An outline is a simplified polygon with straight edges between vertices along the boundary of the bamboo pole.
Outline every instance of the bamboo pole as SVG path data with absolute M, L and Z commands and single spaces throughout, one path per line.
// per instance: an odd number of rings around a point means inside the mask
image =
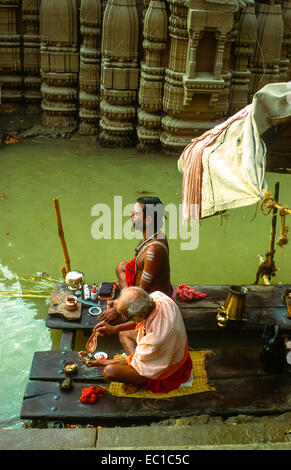
M 274 248 L 275 236 L 276 232 L 277 212 L 278 207 L 275 206 L 278 204 L 279 194 L 279 182 L 275 183 L 274 198 L 271 197 L 270 193 L 263 191 L 266 197 L 269 201 L 267 207 L 272 210 L 272 218 L 270 234 L 269 245 L 269 250 L 266 254 L 266 260 L 264 260 L 262 254 L 258 255 L 259 260 L 261 265 L 265 263 L 267 268 L 272 268 L 276 271 L 273 260 L 275 252 Z M 272 273 L 270 271 L 270 275 L 265 274 L 261 274 L 265 285 L 271 285 L 270 281 Z M 258 268 L 257 275 L 255 284 L 257 284 L 259 279 L 259 270 Z
M 64 234 L 61 217 L 60 211 L 59 202 L 58 198 L 54 198 L 53 201 L 54 206 L 56 214 L 57 224 L 58 228 L 58 232 L 60 239 L 63 253 L 65 262 L 65 268 L 67 273 L 71 271 L 71 268 L 69 255 L 66 243 L 64 236 Z

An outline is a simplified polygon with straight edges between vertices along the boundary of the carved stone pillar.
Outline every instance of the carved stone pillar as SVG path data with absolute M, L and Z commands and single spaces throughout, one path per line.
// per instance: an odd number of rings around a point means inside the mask
M 103 22 L 102 43 L 101 49 L 102 53 L 101 73 L 100 134 L 99 141 L 101 145 L 113 147 L 132 146 L 135 140 L 135 131 L 136 107 L 139 71 L 138 62 L 138 46 L 139 26 L 138 15 L 136 5 L 136 0 L 108 0 L 104 14 Z
M 257 40 L 255 51 L 251 61 L 251 74 L 250 91 L 251 95 L 248 101 L 250 101 L 254 93 L 255 93 L 264 86 L 269 83 L 280 81 L 280 73 L 279 68 L 284 27 L 281 8 L 281 4 L 258 4 L 257 9 L 258 27 Z
M 80 68 L 79 83 L 80 87 L 79 96 L 79 131 L 80 135 L 98 135 L 98 130 L 99 126 L 98 122 L 99 118 L 100 69 L 101 55 L 101 5 L 100 0 L 81 0 L 80 15 L 80 24 L 82 39 L 82 43 L 80 49 Z
M 184 98 L 183 77 L 186 67 L 186 63 L 188 42 L 187 21 L 188 8 L 184 4 L 182 0 L 178 1 L 168 0 L 170 9 L 169 26 L 170 47 L 168 67 L 165 70 L 165 78 L 163 102 L 163 109 L 165 116 L 161 119 L 162 127 L 162 131 L 160 139 L 163 149 L 167 152 L 174 152 L 186 145 L 189 139 L 185 135 L 185 127 L 187 127 L 187 122 L 184 112 Z M 180 133 L 184 133 L 183 137 Z
M 40 49 L 39 26 L 39 12 L 40 0 L 22 0 L 22 18 L 24 25 L 25 31 L 23 35 L 23 70 L 25 75 L 24 78 L 24 88 L 25 108 L 27 113 L 39 113 L 41 110 L 41 94 L 40 89 L 41 85 L 40 70 Z
M 167 34 L 167 15 L 164 2 L 159 0 L 151 0 L 144 19 L 144 38 L 143 45 L 145 52 L 145 60 L 141 66 L 141 76 L 139 94 L 139 100 L 140 108 L 138 112 L 138 119 L 139 125 L 137 129 L 138 141 L 138 151 L 159 151 L 163 91 L 164 73 L 164 68 L 162 62 L 162 56 L 166 48 Z
M 249 69 L 249 64 L 255 48 L 257 37 L 257 29 L 258 25 L 255 10 L 255 5 L 253 0 L 248 0 L 246 7 L 241 10 L 239 15 L 237 27 L 238 33 L 234 46 L 233 54 L 234 60 L 234 67 L 232 74 L 230 100 L 231 102 L 229 110 L 232 115 L 246 106 L 249 102 L 249 95 L 250 77 L 251 73 Z
M 202 133 L 216 124 L 219 117 L 226 114 L 228 110 L 228 98 L 230 78 L 230 71 L 225 69 L 229 62 L 230 49 L 229 44 L 229 36 L 233 30 L 234 13 L 238 9 L 237 2 L 233 0 L 223 2 L 214 0 L 189 0 L 185 2 L 176 2 L 169 0 L 171 9 L 170 26 L 171 48 L 169 66 L 166 72 L 164 100 L 164 110 L 168 115 L 161 120 L 165 131 L 161 138 L 163 146 L 168 150 L 176 152 L 187 145 L 192 138 Z
M 282 49 L 280 65 L 280 81 L 283 82 L 289 81 L 291 78 L 291 0 L 286 0 L 283 8 L 282 15 L 283 13 L 284 32 L 282 45 Z
M 0 74 L 1 96 L 1 112 L 5 113 L 16 112 L 20 111 L 23 103 L 23 79 L 21 73 L 22 69 L 21 56 L 21 37 L 19 29 L 18 19 L 20 0 L 0 0 Z
M 77 18 L 77 0 L 42 0 L 40 10 L 41 61 L 41 68 L 42 84 L 41 88 L 42 98 L 42 105 L 43 114 L 42 119 L 43 125 L 52 127 L 65 128 L 71 128 L 76 126 L 77 100 L 77 90 L 79 63 L 78 41 Z

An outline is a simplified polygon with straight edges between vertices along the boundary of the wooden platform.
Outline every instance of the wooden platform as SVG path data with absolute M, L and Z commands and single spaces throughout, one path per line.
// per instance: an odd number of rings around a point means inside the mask
M 268 286 L 263 285 L 259 286 L 249 285 L 246 300 L 246 311 L 247 321 L 243 322 L 229 322 L 226 328 L 231 330 L 235 333 L 243 334 L 252 331 L 261 331 L 265 325 L 277 324 L 283 332 L 291 329 L 291 319 L 287 318 L 287 310 L 285 305 L 282 300 L 282 293 L 287 289 L 291 289 L 291 284 L 279 286 L 274 285 Z M 195 285 L 191 286 L 196 290 L 207 294 L 207 297 L 196 302 L 186 302 L 176 301 L 181 311 L 187 331 L 199 331 L 216 332 L 222 330 L 217 324 L 217 306 L 223 305 L 228 293 L 229 285 Z M 89 307 L 82 305 L 82 318 L 78 321 L 68 321 L 62 318 L 47 314 L 46 325 L 48 328 L 57 329 L 86 330 L 91 329 L 99 322 L 98 317 L 94 317 L 89 314 Z
M 140 399 L 129 397 L 114 397 L 108 393 L 91 405 L 86 405 L 80 402 L 81 391 L 84 387 L 94 384 L 108 386 L 103 377 L 103 368 L 88 368 L 80 361 L 74 348 L 75 333 L 79 330 L 89 333 L 99 320 L 89 314 L 89 307 L 82 304 L 81 319 L 70 322 L 64 318 L 47 314 L 46 326 L 53 329 L 63 329 L 60 351 L 35 352 L 21 410 L 21 419 L 61 420 L 67 422 L 93 422 L 101 425 L 112 421 L 114 425 L 158 420 L 196 414 L 230 415 L 242 413 L 249 414 L 261 414 L 291 411 L 291 375 L 287 365 L 285 373 L 281 375 L 270 375 L 264 372 L 258 360 L 261 348 L 216 349 L 207 362 L 207 372 L 210 383 L 214 385 L 215 391 L 207 392 L 168 399 Z M 291 288 L 290 284 L 279 286 L 247 286 L 246 309 L 247 321 L 242 322 L 230 321 L 225 328 L 218 327 L 216 318 L 218 305 L 223 305 L 229 290 L 230 285 L 209 285 L 191 286 L 196 290 L 207 294 L 207 297 L 197 302 L 176 302 L 180 308 L 187 332 L 201 332 L 217 335 L 222 341 L 229 332 L 234 340 L 240 341 L 253 333 L 262 332 L 265 326 L 278 325 L 280 329 L 280 334 L 291 331 L 291 320 L 287 316 L 287 310 L 282 297 L 285 290 Z M 69 392 L 60 392 L 59 383 L 65 376 L 63 370 L 64 362 L 71 360 L 76 361 L 79 365 L 78 373 L 74 378 L 74 389 Z M 117 351 L 106 351 L 111 358 Z M 104 301 L 103 309 L 107 307 Z
M 61 420 L 67 422 L 106 423 L 114 421 L 115 425 L 148 420 L 152 421 L 196 414 L 228 415 L 241 413 L 252 414 L 287 412 L 291 410 L 291 376 L 288 370 L 282 375 L 269 375 L 264 372 L 258 361 L 260 348 L 241 348 L 237 349 L 221 349 L 213 350 L 213 355 L 208 358 L 206 368 L 209 381 L 217 390 L 208 392 L 168 399 L 143 399 L 120 397 L 115 397 L 107 393 L 94 404 L 86 405 L 80 402 L 81 389 L 92 384 L 106 385 L 102 373 L 103 368 L 88 369 L 79 359 L 75 351 L 58 351 L 36 352 L 33 359 L 30 374 L 30 381 L 27 385 L 21 411 L 21 419 L 30 419 Z M 63 365 L 66 360 L 75 360 L 80 366 L 77 374 L 74 379 L 74 389 L 69 392 L 60 392 L 58 382 L 64 378 Z M 110 355 L 112 358 L 116 351 L 112 351 Z

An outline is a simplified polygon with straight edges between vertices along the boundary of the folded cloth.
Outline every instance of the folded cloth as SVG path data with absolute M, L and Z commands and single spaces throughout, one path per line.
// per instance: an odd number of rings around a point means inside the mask
M 194 290 L 192 287 L 185 285 L 179 285 L 177 288 L 176 295 L 181 301 L 185 302 L 193 300 L 197 301 L 207 296 L 208 295 Z
M 250 104 L 229 118 L 224 122 L 206 132 L 201 136 L 191 140 L 191 142 L 183 151 L 178 162 L 178 168 L 180 172 L 184 173 L 183 178 L 182 194 L 183 214 L 183 218 L 184 222 L 190 222 L 191 219 L 199 220 L 201 213 L 201 197 L 202 175 L 203 171 L 202 162 L 203 153 L 206 148 L 214 143 L 221 134 L 234 122 L 238 120 L 241 120 L 247 116 L 250 109 Z
M 86 387 L 82 389 L 82 393 L 80 399 L 81 402 L 85 404 L 91 404 L 95 403 L 98 397 L 102 397 L 106 392 L 106 389 L 101 387 L 89 386 L 91 387 Z

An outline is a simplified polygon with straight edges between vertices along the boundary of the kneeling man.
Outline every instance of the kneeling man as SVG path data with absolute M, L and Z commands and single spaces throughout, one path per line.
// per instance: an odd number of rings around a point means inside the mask
M 174 301 L 162 292 L 157 291 L 149 294 L 140 287 L 131 287 L 123 290 L 116 302 L 115 306 L 124 323 L 114 326 L 102 321 L 94 327 L 94 334 L 99 335 L 119 333 L 119 337 L 127 355 L 125 358 L 107 360 L 99 359 L 90 361 L 86 352 L 79 352 L 79 356 L 88 367 L 97 366 L 104 366 L 104 376 L 106 380 L 121 382 L 128 386 L 124 388 L 128 392 L 132 392 L 141 387 L 148 389 L 155 393 L 166 393 L 178 387 L 189 379 L 192 369 L 192 362 L 188 350 L 188 344 L 186 331 L 180 310 Z

